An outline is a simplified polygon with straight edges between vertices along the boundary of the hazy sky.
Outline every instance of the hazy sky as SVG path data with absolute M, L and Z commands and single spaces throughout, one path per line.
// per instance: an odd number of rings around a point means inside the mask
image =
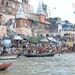
M 75 8 L 74 9 L 72 3 L 74 4 L 75 7 L 75 0 L 41 0 L 41 1 L 44 1 L 44 4 L 46 4 L 48 7 L 50 7 L 51 14 L 50 17 L 60 17 L 62 19 L 62 22 L 63 20 L 68 20 L 70 22 L 75 24 L 75 15 L 74 15 L 74 10 L 75 10 Z M 39 4 L 39 0 L 30 0 L 30 4 L 34 7 L 34 11 L 37 12 L 38 4 Z M 53 8 L 56 7 L 56 9 L 52 10 Z M 52 11 L 51 10 L 52 10 Z

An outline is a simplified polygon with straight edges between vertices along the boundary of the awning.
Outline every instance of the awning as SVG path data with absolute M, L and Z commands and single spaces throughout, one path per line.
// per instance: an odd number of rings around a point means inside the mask
M 10 37 L 14 37 L 16 35 L 13 33 L 8 33 L 6 34 Z
M 48 42 L 48 40 L 46 39 L 42 39 L 39 41 L 44 42 Z
M 48 40 L 55 42 L 57 42 L 54 38 L 50 37 L 52 38 L 48 38 Z
M 17 40 L 22 40 L 23 38 L 19 36 L 16 36 L 12 39 Z

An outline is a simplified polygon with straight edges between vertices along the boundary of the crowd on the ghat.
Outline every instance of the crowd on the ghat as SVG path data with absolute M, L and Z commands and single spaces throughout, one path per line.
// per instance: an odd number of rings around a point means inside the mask
M 22 52 L 22 54 L 42 54 L 42 53 L 56 53 L 57 54 L 57 53 L 71 53 L 74 52 L 74 47 L 75 47 L 75 45 L 72 47 L 68 45 L 65 43 L 65 40 L 63 38 L 62 39 L 60 39 L 61 46 L 58 42 L 52 42 L 52 41 L 49 41 L 49 42 L 38 42 L 38 43 L 35 43 L 34 44 L 29 41 L 29 40 L 18 40 L 17 42 L 16 40 L 12 41 L 11 45 L 10 45 L 10 48 L 7 47 L 7 45 L 4 46 L 4 44 L 2 40 L 1 45 L 0 45 L 0 54 L 9 53 L 11 54 L 11 53 L 14 53 L 15 54 L 16 53 Z M 63 40 L 62 40 L 63 39 Z

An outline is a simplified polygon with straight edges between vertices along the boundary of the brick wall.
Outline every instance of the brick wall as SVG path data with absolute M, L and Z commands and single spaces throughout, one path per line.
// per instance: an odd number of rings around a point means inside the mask
M 20 18 L 22 19 L 16 19 L 16 28 L 27 28 L 28 26 L 28 20 L 24 19 Z M 24 24 L 27 23 L 27 26 Z
M 43 15 L 38 15 L 39 17 L 39 21 L 41 22 L 45 22 L 45 16 Z

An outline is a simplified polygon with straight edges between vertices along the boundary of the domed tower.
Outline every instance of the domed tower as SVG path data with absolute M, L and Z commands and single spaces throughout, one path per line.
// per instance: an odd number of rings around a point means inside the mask
M 25 13 L 24 12 L 21 4 L 19 4 L 18 10 L 16 16 L 16 31 L 22 33 L 23 30 L 21 29 L 26 28 L 28 27 L 28 21 L 26 17 L 25 18 Z
M 25 14 L 21 5 L 20 3 L 18 9 L 16 16 L 16 28 L 24 27 L 25 29 L 25 22 L 27 22 L 27 17 L 26 19 Z
M 41 22 L 45 22 L 45 20 L 44 20 L 46 16 L 43 10 L 42 6 L 42 2 L 40 1 L 39 0 L 38 11 L 37 9 L 37 14 L 39 17 L 39 21 Z

